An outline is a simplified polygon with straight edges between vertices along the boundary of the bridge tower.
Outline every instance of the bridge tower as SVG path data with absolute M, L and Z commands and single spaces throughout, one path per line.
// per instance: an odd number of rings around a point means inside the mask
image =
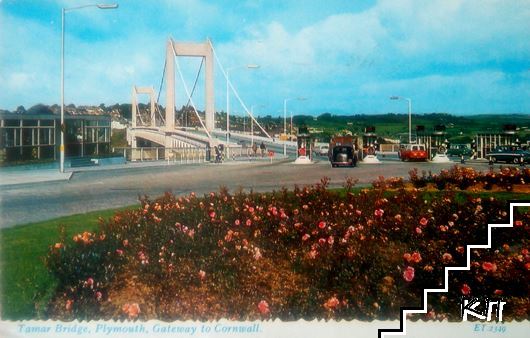
M 166 131 L 170 131 L 174 130 L 175 120 L 175 62 L 174 57 L 182 56 L 201 57 L 205 57 L 205 111 L 206 115 L 205 122 L 205 126 L 208 131 L 212 131 L 215 126 L 214 84 L 213 63 L 213 51 L 209 40 L 202 43 L 186 43 L 176 42 L 171 39 L 167 41 L 166 58 L 166 67 L 165 71 L 166 87 L 166 111 L 165 115 Z
M 155 108 L 156 103 L 155 102 L 155 90 L 151 87 L 143 87 L 133 86 L 132 95 L 132 121 L 133 129 L 137 127 L 138 102 L 138 97 L 137 99 L 138 94 L 148 94 L 150 101 L 150 112 L 151 116 L 150 127 L 156 127 Z

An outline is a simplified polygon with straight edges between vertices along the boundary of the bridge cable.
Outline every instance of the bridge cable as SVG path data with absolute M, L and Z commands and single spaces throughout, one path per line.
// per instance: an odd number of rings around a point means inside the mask
M 166 68 L 167 64 L 167 60 L 165 60 L 163 70 L 163 72 L 157 98 L 156 103 L 155 110 L 157 111 L 160 118 L 163 123 L 164 125 L 165 123 L 165 117 L 163 117 L 161 112 L 159 108 L 159 101 L 163 84 L 164 81 Z
M 216 61 L 217 61 L 221 71 L 226 79 L 229 86 L 232 90 L 238 100 L 247 113 L 251 118 L 263 132 L 269 139 L 273 140 L 273 139 L 264 129 L 261 125 L 254 117 L 250 112 L 249 110 L 240 97 L 237 91 L 228 77 L 216 53 L 212 43 L 210 39 L 208 39 L 208 43 L 209 43 Z
M 191 96 L 189 90 L 185 81 L 179 65 L 179 64 L 176 51 L 174 45 L 173 41 L 171 44 L 174 56 L 174 59 L 176 67 L 182 82 L 187 95 L 189 100 L 200 123 L 202 127 L 208 136 L 208 138 L 211 142 L 212 138 L 211 135 L 205 126 L 198 112 Z

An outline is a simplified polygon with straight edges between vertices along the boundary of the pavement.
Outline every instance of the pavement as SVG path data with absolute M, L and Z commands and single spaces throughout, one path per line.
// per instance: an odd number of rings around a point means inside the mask
M 224 166 L 233 165 L 239 165 L 247 163 L 271 163 L 286 160 L 278 157 L 272 161 L 268 158 L 245 158 L 219 163 L 210 162 L 208 163 L 190 160 L 186 162 L 159 160 L 160 161 L 129 162 L 122 164 L 117 164 L 101 166 L 92 166 L 73 168 L 65 168 L 65 172 L 61 173 L 58 169 L 36 169 L 14 170 L 14 168 L 0 168 L 0 188 L 7 189 L 13 186 L 48 182 L 69 181 L 75 173 L 112 170 L 142 168 L 148 168 L 173 166 L 194 165 L 198 164 L 207 165 L 220 165 Z
M 324 177 L 329 177 L 331 187 L 341 187 L 348 176 L 359 180 L 359 185 L 369 185 L 380 176 L 408 178 L 410 169 L 416 168 L 421 172 L 438 172 L 451 167 L 459 162 L 441 164 L 426 162 L 404 162 L 386 157 L 382 159 L 382 164 L 370 165 L 361 163 L 355 168 L 332 168 L 324 156 L 310 165 L 295 165 L 292 160 L 278 157 L 271 164 L 268 158 L 254 160 L 230 161 L 218 164 L 212 163 L 185 163 L 163 161 L 143 162 L 79 168 L 68 168 L 67 172 L 62 174 L 56 169 L 34 170 L 8 170 L 0 169 L 0 229 L 69 215 L 138 204 L 138 196 L 156 197 L 168 192 L 178 195 L 188 194 L 193 191 L 198 194 L 208 193 L 225 187 L 232 191 L 243 189 L 263 192 L 317 183 Z M 470 161 L 465 165 L 484 171 L 489 169 L 487 162 Z

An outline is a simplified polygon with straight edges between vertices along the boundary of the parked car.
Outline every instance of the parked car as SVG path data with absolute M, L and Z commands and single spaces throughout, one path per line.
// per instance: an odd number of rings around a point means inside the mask
M 486 158 L 490 159 L 494 162 L 499 162 L 514 163 L 516 164 L 521 162 L 521 160 L 526 163 L 530 163 L 530 152 L 519 148 L 508 146 L 500 146 L 495 148 L 492 152 L 486 154 Z
M 461 157 L 463 155 L 468 157 L 472 155 L 472 151 L 470 147 L 466 144 L 451 144 L 449 148 L 447 151 L 446 155 L 450 157 L 453 156 Z
M 413 160 L 420 161 L 427 161 L 428 157 L 428 154 L 426 150 L 426 146 L 422 144 L 401 144 L 398 153 L 399 158 L 403 161 L 409 161 Z
M 329 146 L 325 145 L 321 145 L 316 148 L 314 152 L 318 155 L 323 156 L 328 156 L 329 152 Z

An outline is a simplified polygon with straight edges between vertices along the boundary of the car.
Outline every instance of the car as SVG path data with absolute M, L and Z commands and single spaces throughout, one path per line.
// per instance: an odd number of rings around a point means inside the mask
M 426 150 L 426 146 L 422 144 L 401 144 L 398 153 L 399 158 L 403 161 L 409 161 L 413 160 L 420 161 L 427 161 L 428 157 L 428 154 Z
M 316 148 L 314 152 L 315 152 L 315 154 L 322 156 L 328 156 L 329 152 L 329 146 L 325 145 L 322 145 L 317 147 Z
M 486 158 L 491 160 L 493 163 L 498 162 L 515 163 L 513 164 L 521 163 L 522 160 L 525 163 L 530 163 L 530 152 L 513 146 L 498 146 L 491 152 L 486 154 Z
M 465 156 L 469 157 L 472 155 L 472 151 L 470 147 L 469 148 L 467 144 L 451 144 L 449 148 L 446 153 L 448 157 L 454 156 L 461 157 L 462 155 Z
M 330 153 L 330 160 L 332 167 L 345 166 L 355 167 L 357 163 L 357 157 L 355 153 L 354 148 L 348 145 L 343 145 L 341 146 L 337 146 L 333 147 Z
M 357 163 L 357 157 L 355 149 L 356 140 L 351 136 L 335 136 L 330 140 L 329 151 L 329 159 L 331 163 L 332 167 L 347 166 L 351 167 L 355 167 Z

